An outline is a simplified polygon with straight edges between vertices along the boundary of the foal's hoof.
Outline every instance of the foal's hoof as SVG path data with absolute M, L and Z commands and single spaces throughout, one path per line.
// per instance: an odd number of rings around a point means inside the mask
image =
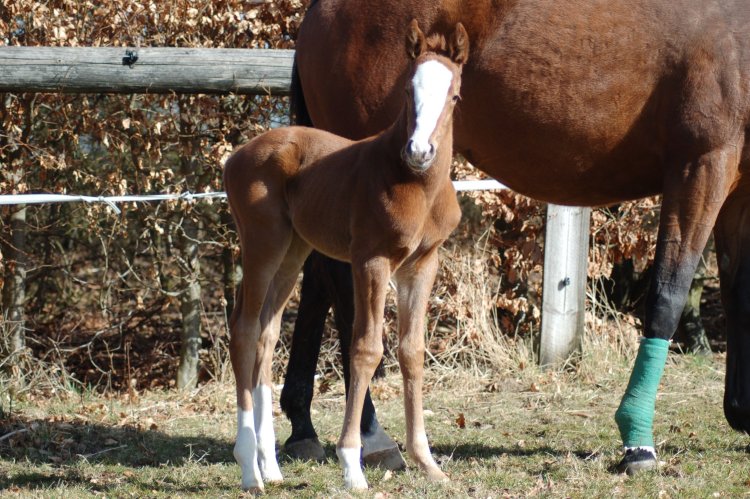
M 449 482 L 450 480 L 448 476 L 444 472 L 438 468 L 431 468 L 426 470 L 426 475 L 428 480 L 432 482 Z
M 386 470 L 392 470 L 394 471 L 404 469 L 406 468 L 406 464 L 397 446 L 390 448 L 376 451 L 366 455 L 363 455 L 363 460 L 366 466 L 377 467 Z
M 617 473 L 626 473 L 629 475 L 633 475 L 639 472 L 653 469 L 657 467 L 658 463 L 655 453 L 648 449 L 642 448 L 632 448 L 627 450 L 624 456 L 616 467 Z
M 286 454 L 295 459 L 307 461 L 313 461 L 322 462 L 326 460 L 325 451 L 317 438 L 309 438 L 307 439 L 285 443 L 284 450 Z

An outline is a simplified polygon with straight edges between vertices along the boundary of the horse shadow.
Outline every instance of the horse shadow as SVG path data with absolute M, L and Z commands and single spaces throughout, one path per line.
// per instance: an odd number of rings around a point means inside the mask
M 600 451 L 587 449 L 563 449 L 551 447 L 547 445 L 517 446 L 491 446 L 479 443 L 464 443 L 459 445 L 441 444 L 431 446 L 433 454 L 438 461 L 470 461 L 506 457 L 528 458 L 538 456 L 546 456 L 557 459 L 572 457 L 584 461 L 596 460 L 604 457 Z
M 118 485 L 106 479 L 101 485 L 93 484 L 89 465 L 117 466 L 128 469 L 157 468 L 193 463 L 206 465 L 235 463 L 232 453 L 232 442 L 203 435 L 170 435 L 155 427 L 149 428 L 135 426 L 72 421 L 68 420 L 58 422 L 19 416 L 10 421 L 0 421 L 0 467 L 6 462 L 26 462 L 37 468 L 13 473 L 0 473 L 0 490 L 46 490 L 60 483 L 73 484 L 79 483 L 87 489 L 103 492 L 114 492 Z M 212 483 L 201 486 L 166 480 L 158 488 L 178 494 L 199 493 L 209 488 L 213 491 L 222 488 L 222 484 Z M 153 484 L 143 482 L 144 494 L 150 493 Z M 226 484 L 227 493 L 236 489 L 236 484 Z

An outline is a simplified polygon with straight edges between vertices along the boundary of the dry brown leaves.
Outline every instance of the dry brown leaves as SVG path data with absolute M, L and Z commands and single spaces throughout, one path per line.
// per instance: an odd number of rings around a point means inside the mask
M 54 361 L 82 373 L 81 379 L 129 388 L 131 376 L 155 374 L 159 379 L 140 379 L 138 387 L 168 386 L 173 356 L 177 354 L 179 297 L 195 274 L 178 244 L 187 218 L 199 225 L 200 279 L 204 289 L 204 328 L 202 357 L 211 367 L 200 374 L 204 380 L 218 375 L 224 358 L 224 307 L 233 291 L 228 276 L 236 264 L 237 244 L 224 203 L 122 205 L 123 214 L 116 217 L 106 205 L 36 207 L 30 210 L 28 314 L 32 350 L 44 358 L 67 348 L 71 355 Z M 232 96 L 0 94 L 0 193 L 37 192 L 78 193 L 97 195 L 221 190 L 221 165 L 233 148 L 275 123 L 287 112 L 282 99 Z M 163 46 L 293 48 L 305 6 L 300 1 L 178 0 L 171 2 L 116 0 L 105 2 L 69 0 L 40 1 L 16 0 L 0 4 L 0 46 Z M 491 225 L 484 257 L 491 262 L 488 279 L 498 282 L 497 293 L 483 298 L 482 307 L 495 308 L 503 331 L 516 335 L 539 329 L 545 206 L 510 191 L 473 193 L 482 221 L 473 228 Z M 595 212 L 591 275 L 607 274 L 612 262 L 631 257 L 645 264 L 652 255 L 656 202 L 623 203 L 618 211 Z M 454 297 L 465 276 L 445 269 L 436 294 L 443 302 L 431 304 L 431 314 L 439 323 L 429 351 L 438 356 L 456 342 L 469 352 L 480 346 L 482 335 L 471 330 L 472 308 Z M 0 238 L 7 238 L 9 207 L 0 208 Z M 464 162 L 456 166 L 457 177 L 482 177 Z M 456 321 L 469 325 L 465 335 L 455 335 Z M 13 264 L 0 258 L 0 275 Z

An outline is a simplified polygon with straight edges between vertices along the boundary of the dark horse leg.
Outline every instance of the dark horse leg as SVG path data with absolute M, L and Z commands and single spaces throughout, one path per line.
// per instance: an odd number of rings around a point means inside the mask
M 726 316 L 727 340 L 726 374 L 724 404 L 725 416 L 732 428 L 750 434 L 750 365 L 747 361 L 750 356 L 750 182 L 745 178 L 742 185 L 738 187 L 723 208 L 716 226 L 715 234 L 722 298 Z
M 667 172 L 652 281 L 647 298 L 646 307 L 645 331 L 626 392 L 615 416 L 627 452 L 618 466 L 618 471 L 631 473 L 655 467 L 657 463 L 653 435 L 653 419 L 656 394 L 666 360 L 669 341 L 676 329 L 684 307 L 695 271 L 711 230 L 728 193 L 739 161 L 737 145 L 741 140 L 715 148 L 709 152 L 685 157 L 676 151 L 689 154 L 690 144 L 675 150 L 682 161 L 671 163 L 671 170 Z
M 310 409 L 313 393 L 314 378 L 326 317 L 330 307 L 334 306 L 334 317 L 339 334 L 346 389 L 348 394 L 349 378 L 349 349 L 351 341 L 354 311 L 351 269 L 350 265 L 326 257 L 314 251 L 305 262 L 300 304 L 293 334 L 291 353 L 281 397 L 281 407 L 291 421 L 293 432 L 285 444 L 286 452 L 294 457 L 309 460 L 322 460 L 326 457 L 311 420 Z M 397 446 L 383 431 L 377 420 L 373 403 L 368 389 L 365 398 L 361 423 L 362 440 L 364 445 L 363 456 L 367 464 L 376 465 L 390 469 L 399 469 L 405 465 Z
M 708 243 L 700 260 L 689 291 L 687 301 L 682 313 L 678 327 L 678 337 L 684 343 L 686 352 L 701 355 L 707 355 L 711 354 L 711 348 L 702 321 L 700 309 L 700 303 L 704 287 L 704 283 L 706 275 L 706 261 L 714 245 Z
M 292 433 L 285 443 L 285 451 L 290 455 L 299 459 L 321 461 L 325 459 L 325 453 L 319 441 L 311 420 L 310 407 L 313 395 L 314 378 L 326 316 L 332 304 L 324 280 L 314 277 L 315 257 L 318 253 L 314 252 L 305 260 L 300 304 L 293 334 L 292 345 L 285 380 L 280 399 L 281 408 L 290 420 L 292 427 Z

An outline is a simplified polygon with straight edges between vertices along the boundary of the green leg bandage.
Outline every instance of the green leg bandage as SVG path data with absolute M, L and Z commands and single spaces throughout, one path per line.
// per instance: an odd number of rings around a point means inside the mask
M 615 417 L 625 447 L 654 447 L 653 430 L 653 421 L 657 391 L 667 358 L 669 341 L 655 338 L 644 338 L 641 342 L 629 383 Z

